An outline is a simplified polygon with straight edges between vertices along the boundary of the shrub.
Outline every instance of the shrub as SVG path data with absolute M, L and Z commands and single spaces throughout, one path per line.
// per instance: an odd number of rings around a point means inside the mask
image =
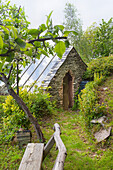
M 40 87 L 39 89 L 36 85 L 35 88 L 33 95 L 36 95 L 33 97 L 34 99 L 30 109 L 31 111 L 37 119 L 41 117 L 48 116 L 50 116 L 52 113 L 55 106 L 55 103 L 50 101 L 50 97 L 51 97 L 49 93 L 44 91 L 43 88 Z
M 105 111 L 105 107 L 104 105 L 100 105 L 98 102 L 98 93 L 97 88 L 98 90 L 98 84 L 102 83 L 102 82 L 104 78 L 102 75 L 99 79 L 98 74 L 94 76 L 95 78 L 95 80 L 91 82 L 88 82 L 85 87 L 79 95 L 78 97 L 79 103 L 80 112 L 82 115 L 84 119 L 85 123 L 85 124 L 88 128 L 90 125 L 90 121 L 95 118 L 97 118 L 103 115 L 104 111 Z
M 0 123 L 2 119 L 2 118 L 4 115 L 3 105 L 2 105 L 5 101 L 6 96 L 4 96 L 0 95 Z
M 79 88 L 78 89 L 75 94 L 74 100 L 74 104 L 72 108 L 73 112 L 75 109 L 75 112 L 78 108 L 79 104 L 78 100 Z
M 11 140 L 12 137 L 15 131 L 16 131 L 21 127 L 25 128 L 23 129 L 28 129 L 30 126 L 30 122 L 27 117 L 23 110 L 20 107 L 12 97 L 13 96 L 7 96 L 7 97 L 4 104 L 3 105 L 4 113 L 3 122 L 3 126 L 1 138 L 2 141 L 7 141 Z M 22 90 L 22 88 L 20 88 L 20 96 L 26 104 L 29 109 L 33 115 L 37 118 L 43 117 L 43 116 L 52 114 L 53 108 L 53 106 L 51 102 L 50 101 L 50 97 L 49 93 L 45 93 L 42 88 L 38 88 L 36 85 L 33 93 L 29 92 L 28 93 L 26 88 Z
M 7 97 L 4 104 L 3 103 L 4 115 L 3 121 L 4 121 L 6 125 L 10 127 L 12 125 L 16 127 L 20 128 L 20 126 L 22 126 L 26 128 L 28 128 L 30 123 L 26 116 L 26 115 L 23 110 L 21 110 L 20 106 L 19 106 L 13 98 L 13 97 L 9 95 L 8 97 L 7 95 Z M 22 90 L 20 90 L 20 96 L 27 105 L 29 109 L 30 107 L 31 101 L 29 101 L 29 97 L 30 93 L 29 92 L 28 94 L 26 89 Z
M 93 59 L 88 65 L 87 71 L 85 73 L 83 77 L 85 79 L 93 79 L 94 77 L 94 73 L 98 73 L 104 75 L 102 76 L 107 76 L 111 74 L 113 71 L 113 54 L 112 56 L 106 57 L 101 57 L 97 59 Z

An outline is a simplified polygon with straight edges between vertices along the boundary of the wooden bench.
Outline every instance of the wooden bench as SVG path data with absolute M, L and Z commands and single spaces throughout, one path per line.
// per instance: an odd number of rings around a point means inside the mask
M 41 169 L 42 159 L 43 161 L 43 156 L 44 144 L 42 143 L 30 143 L 28 144 L 23 157 L 20 165 L 19 170 L 39 170 Z
M 56 147 L 59 151 L 54 165 L 53 170 L 63 170 L 64 168 L 64 162 L 67 155 L 66 148 L 62 141 L 60 137 L 61 131 L 60 132 L 60 127 L 56 122 L 54 125 L 54 130 L 55 132 L 48 142 L 44 148 L 44 143 L 30 143 L 28 144 L 25 152 L 20 165 L 19 170 L 40 170 L 41 168 L 42 162 L 45 158 L 55 143 L 56 143 Z

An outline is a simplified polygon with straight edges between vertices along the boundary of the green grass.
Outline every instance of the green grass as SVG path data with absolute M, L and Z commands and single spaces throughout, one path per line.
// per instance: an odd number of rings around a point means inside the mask
M 8 145 L 1 145 L 0 148 L 0 170 L 17 170 L 19 166 L 20 160 L 21 162 L 22 156 L 23 154 L 25 149 L 21 150 L 20 151 L 18 146 L 11 146 L 10 144 Z

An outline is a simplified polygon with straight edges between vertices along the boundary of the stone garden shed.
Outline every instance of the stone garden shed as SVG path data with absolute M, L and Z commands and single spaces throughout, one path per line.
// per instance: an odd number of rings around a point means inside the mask
M 51 99 L 54 100 L 56 100 L 57 104 L 57 105 L 62 107 L 66 110 L 72 107 L 74 103 L 74 97 L 75 93 L 77 90 L 81 81 L 82 81 L 82 77 L 84 73 L 86 70 L 87 66 L 83 61 L 77 52 L 74 47 L 71 47 L 66 50 L 62 58 L 56 61 L 56 62 L 53 67 L 52 67 L 45 80 L 44 81 L 43 87 L 46 87 L 51 86 L 51 88 L 49 88 L 49 91 L 52 97 Z

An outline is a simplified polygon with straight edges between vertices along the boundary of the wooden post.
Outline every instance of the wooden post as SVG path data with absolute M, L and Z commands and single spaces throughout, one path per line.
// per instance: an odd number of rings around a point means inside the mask
M 43 161 L 47 155 L 55 143 L 54 136 L 52 136 L 44 148 L 44 152 Z
M 56 145 L 59 151 L 57 158 L 54 165 L 53 170 L 63 170 L 64 168 L 64 162 L 67 155 L 67 153 L 66 148 L 61 139 L 60 136 L 61 130 L 60 132 L 60 127 L 56 122 L 54 125 L 55 134 L 54 132 L 54 139 L 56 143 Z

